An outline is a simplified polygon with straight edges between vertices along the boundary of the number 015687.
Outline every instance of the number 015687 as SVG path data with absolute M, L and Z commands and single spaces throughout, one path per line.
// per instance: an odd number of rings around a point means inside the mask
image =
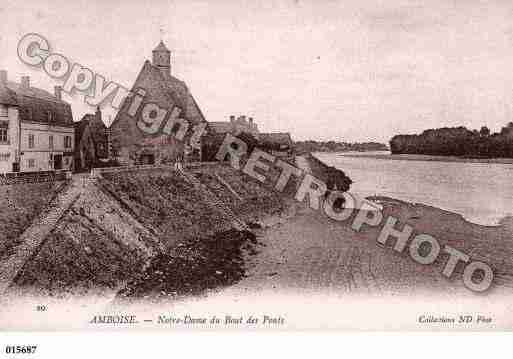
M 5 353 L 8 354 L 34 354 L 36 351 L 37 346 L 35 345 L 7 345 L 5 348 Z

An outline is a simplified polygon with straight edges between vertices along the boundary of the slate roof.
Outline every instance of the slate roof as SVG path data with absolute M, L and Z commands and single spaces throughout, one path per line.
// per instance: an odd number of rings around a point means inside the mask
M 208 122 L 208 126 L 214 133 L 223 134 L 230 132 L 233 130 L 233 126 L 232 126 L 231 122 L 223 121 L 218 121 L 216 122 Z
M 9 88 L 2 84 L 0 84 L 0 104 L 6 105 L 17 106 L 17 104 L 16 93 L 9 89 Z
M 188 113 L 187 120 L 194 125 L 206 121 L 204 115 L 184 82 L 169 74 L 164 74 L 158 67 L 154 65 L 148 60 L 146 60 L 133 86 L 132 91 L 135 91 L 136 85 L 141 77 L 141 76 L 151 74 L 160 79 L 159 83 L 157 85 L 161 87 L 171 103 L 178 105 L 187 115 Z M 116 125 L 120 118 L 121 111 L 119 111 L 114 120 L 110 126 L 111 128 Z M 192 114 L 195 110 L 199 116 L 199 118 L 192 117 Z
M 162 73 L 159 68 L 155 66 L 150 63 L 150 64 L 154 71 L 158 71 L 167 86 L 168 91 L 171 96 L 174 96 L 173 92 L 178 93 L 179 101 L 183 103 L 183 108 L 185 108 L 187 113 L 187 108 L 194 107 L 200 115 L 200 122 L 204 122 L 205 118 L 202 112 L 188 88 L 186 84 L 182 81 L 175 77 L 170 74 L 166 74 Z
M 22 121 L 35 122 L 49 124 L 48 112 L 51 112 L 52 116 L 50 124 L 56 126 L 73 127 L 73 122 L 71 108 L 69 104 L 57 98 L 45 90 L 33 87 L 25 88 L 19 84 L 8 80 L 7 83 L 1 87 L 6 87 L 15 97 L 19 110 L 19 116 Z
M 49 92 L 45 90 L 33 87 L 24 88 L 18 83 L 11 81 L 7 81 L 7 86 L 19 96 L 20 95 L 39 98 L 40 99 L 45 99 L 51 101 L 59 102 L 63 102 L 57 98 Z
M 292 146 L 293 142 L 290 133 L 286 132 L 278 132 L 274 133 L 260 133 L 259 136 L 259 140 L 261 143 L 272 144 L 281 144 L 279 145 L 285 144 L 291 146 Z
M 161 40 L 157 47 L 152 51 L 157 52 L 161 52 L 163 51 L 170 52 L 170 51 L 166 46 L 162 40 Z

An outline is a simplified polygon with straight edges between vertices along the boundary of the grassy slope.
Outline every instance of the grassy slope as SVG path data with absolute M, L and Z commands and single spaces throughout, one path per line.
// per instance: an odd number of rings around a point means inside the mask
M 254 255 L 258 253 L 255 249 L 257 242 L 255 237 L 251 232 L 232 229 L 227 231 L 217 233 L 213 236 L 199 239 L 189 239 L 182 242 L 169 254 L 160 254 L 153 258 L 147 269 L 134 278 L 119 294 L 119 298 L 144 298 L 161 299 L 169 297 L 200 294 L 206 290 L 213 289 L 234 284 L 245 277 L 246 269 L 245 254 Z
M 79 292 L 85 289 L 96 288 L 114 288 L 140 271 L 146 262 L 150 253 L 159 249 L 159 243 L 148 231 L 117 205 L 116 201 L 94 184 L 90 184 L 59 221 L 54 229 L 41 245 L 37 253 L 25 265 L 15 281 L 20 286 L 41 289 L 50 293 L 68 291 Z
M 277 214 L 283 210 L 284 205 L 282 196 L 273 191 L 270 184 L 263 184 L 250 176 L 234 169 L 228 166 L 220 165 L 221 166 L 197 168 L 190 171 L 215 194 L 219 198 L 231 208 L 239 217 L 248 222 L 252 222 L 257 221 L 259 217 Z M 240 197 L 240 199 L 233 195 L 217 177 L 218 176 L 232 188 Z
M 253 247 L 256 243 L 254 236 L 248 232 L 240 232 L 233 229 L 230 221 L 215 209 L 205 203 L 193 187 L 173 171 L 146 170 L 142 171 L 105 174 L 99 185 L 90 185 L 60 221 L 55 229 L 43 244 L 37 254 L 24 268 L 16 280 L 17 285 L 27 288 L 33 287 L 51 293 L 67 292 L 84 293 L 92 289 L 115 288 L 124 282 L 130 282 L 124 295 L 137 297 L 149 293 L 183 294 L 200 292 L 205 289 L 231 284 L 243 277 L 245 270 L 243 256 L 256 253 Z M 264 189 L 258 191 L 259 184 L 253 182 L 237 187 L 235 183 L 239 178 L 227 176 L 229 180 L 246 199 L 232 204 L 238 209 L 256 210 L 258 199 L 263 198 L 278 206 L 276 198 L 269 200 L 272 193 Z M 140 247 L 152 247 L 156 240 L 164 245 L 164 252 L 151 259 L 146 269 L 147 258 Z M 139 230 L 134 218 L 156 236 L 153 240 Z M 221 197 L 226 187 L 216 189 L 215 193 Z M 257 201 L 245 208 L 245 200 Z M 167 279 L 162 288 L 162 272 Z
M 18 238 L 32 221 L 55 196 L 60 189 L 62 189 L 63 183 L 59 182 L 54 183 L 50 182 L 41 183 L 21 184 L 0 186 L 0 228 L 3 228 L 0 232 L 0 261 L 10 254 L 12 248 L 18 244 Z
M 84 293 L 94 288 L 114 288 L 128 280 L 128 285 L 123 292 L 123 296 L 131 297 L 193 294 L 208 289 L 231 284 L 240 280 L 245 272 L 244 256 L 256 254 L 256 239 L 251 233 L 236 231 L 222 214 L 205 203 L 199 194 L 183 178 L 172 171 L 144 170 L 145 171 L 104 174 L 99 187 L 91 186 L 72 207 L 44 243 L 38 253 L 17 278 L 16 283 L 24 287 L 35 287 L 51 293 L 65 292 Z M 254 220 L 260 216 L 278 213 L 283 208 L 279 196 L 248 176 L 241 176 L 231 168 L 223 166 L 195 169 L 195 174 L 222 200 L 245 220 Z M 140 238 L 137 233 L 120 238 L 122 233 L 133 227 L 126 218 L 129 214 L 154 233 L 166 248 L 164 252 L 151 259 L 149 266 L 145 268 L 146 258 L 141 252 L 127 244 L 127 238 Z M 243 199 L 238 199 L 217 180 L 212 171 L 218 172 Z M 117 230 L 113 230 L 106 225 L 108 221 L 117 223 Z M 148 239 L 142 239 L 145 245 Z
M 167 172 L 155 171 L 142 171 L 137 173 L 114 173 L 102 175 L 106 180 L 105 186 L 117 197 L 130 207 L 130 209 L 141 222 L 157 229 L 163 243 L 172 246 L 177 238 L 185 239 L 212 235 L 218 232 L 228 230 L 232 225 L 220 214 L 205 204 L 193 188 L 181 177 L 171 171 Z
M 34 287 L 45 290 L 49 293 L 57 293 L 65 291 L 83 292 L 94 287 L 114 288 L 122 281 L 130 278 L 144 265 L 144 258 L 135 250 L 128 247 L 100 228 L 93 225 L 84 224 L 84 217 L 74 208 L 61 221 L 58 228 L 48 237 L 38 253 L 24 268 L 16 280 L 17 286 Z
M 106 181 L 105 186 L 126 204 L 141 221 L 157 229 L 163 243 L 168 243 L 168 251 L 153 258 L 148 268 L 131 281 L 119 295 L 123 298 L 163 298 L 177 295 L 198 294 L 205 290 L 233 284 L 245 276 L 246 269 L 245 256 L 257 254 L 256 248 L 257 242 L 252 233 L 234 230 L 229 222 L 220 213 L 204 203 L 198 193 L 180 176 L 172 172 L 145 171 L 136 173 L 123 173 L 103 174 Z M 255 221 L 261 216 L 275 214 L 282 210 L 282 203 L 279 195 L 248 176 L 234 170 L 226 166 L 204 166 L 190 170 L 200 181 L 208 186 L 212 193 L 225 203 L 241 218 L 246 221 Z M 240 195 L 240 199 L 235 196 L 215 177 L 217 173 Z M 166 241 L 172 232 L 173 239 Z

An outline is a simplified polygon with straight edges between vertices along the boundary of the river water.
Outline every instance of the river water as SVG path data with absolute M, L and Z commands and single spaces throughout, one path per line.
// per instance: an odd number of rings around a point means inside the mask
M 412 202 L 426 204 L 461 214 L 468 220 L 475 223 L 486 225 L 497 225 L 502 218 L 513 215 L 513 164 L 456 162 L 392 159 L 387 158 L 388 152 L 358 153 L 348 153 L 316 153 L 315 156 L 327 164 L 334 166 L 344 171 L 353 181 L 350 192 L 365 196 L 374 195 L 381 195 Z M 372 158 L 372 154 L 379 155 L 379 158 Z

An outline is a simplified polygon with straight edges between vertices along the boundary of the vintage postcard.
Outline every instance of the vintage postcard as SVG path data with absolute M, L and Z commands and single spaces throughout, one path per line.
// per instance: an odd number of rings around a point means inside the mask
M 0 12 L 0 331 L 106 330 L 182 331 L 187 330 L 265 330 L 508 331 L 513 329 L 513 3 L 506 1 L 377 0 L 189 1 L 51 0 L 1 1 Z

